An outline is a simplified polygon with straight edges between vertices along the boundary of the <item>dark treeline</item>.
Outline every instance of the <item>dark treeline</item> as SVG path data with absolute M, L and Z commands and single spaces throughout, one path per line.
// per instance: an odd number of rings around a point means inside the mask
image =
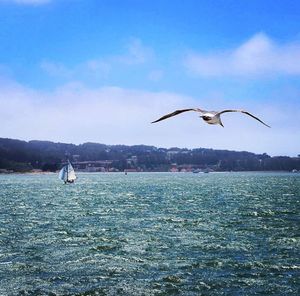
M 109 160 L 113 168 L 122 171 L 126 169 L 136 169 L 146 171 L 169 171 L 175 164 L 178 169 L 185 169 L 210 168 L 216 171 L 283 171 L 300 170 L 300 157 L 293 158 L 285 156 L 271 157 L 265 153 L 263 154 L 256 154 L 248 152 L 240 152 L 224 150 L 217 150 L 200 148 L 196 149 L 188 149 L 172 148 L 168 149 L 142 145 L 129 146 L 121 145 L 108 145 L 93 143 L 86 143 L 78 145 L 61 143 L 57 143 L 46 141 L 23 141 L 11 139 L 0 138 L 0 168 L 3 172 L 4 169 L 19 172 L 25 172 L 34 169 L 40 169 L 44 171 L 55 171 L 59 169 L 68 156 L 72 162 L 72 160 L 77 162 L 103 160 Z

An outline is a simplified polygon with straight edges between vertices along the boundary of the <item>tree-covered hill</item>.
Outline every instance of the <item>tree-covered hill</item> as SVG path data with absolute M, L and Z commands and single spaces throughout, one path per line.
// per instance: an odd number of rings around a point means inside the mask
M 86 143 L 78 145 L 45 141 L 24 141 L 12 139 L 0 138 L 0 171 L 9 170 L 19 172 L 29 171 L 33 169 L 40 169 L 46 171 L 56 171 L 67 158 L 78 164 L 96 161 L 107 161 L 108 165 L 105 169 L 113 169 L 122 171 L 127 169 L 143 171 L 169 171 L 170 169 L 181 170 L 190 170 L 210 168 L 216 171 L 257 171 L 280 170 L 290 171 L 294 169 L 300 170 L 300 157 L 293 158 L 284 156 L 272 157 L 266 154 L 256 154 L 244 151 L 240 152 L 224 150 L 218 150 L 199 148 L 195 149 L 165 148 L 158 148 L 153 146 L 137 145 L 133 146 L 117 145 L 109 145 L 93 143 Z

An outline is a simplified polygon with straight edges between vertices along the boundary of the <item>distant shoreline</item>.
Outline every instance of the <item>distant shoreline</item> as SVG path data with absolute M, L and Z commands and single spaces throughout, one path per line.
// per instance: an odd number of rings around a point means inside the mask
M 300 174 L 300 171 L 296 172 L 289 171 L 285 170 L 271 170 L 269 171 L 216 171 L 210 172 L 210 174 L 227 173 L 283 173 Z M 55 172 L 52 172 L 46 171 L 44 172 L 0 172 L 0 176 L 3 175 L 55 175 L 59 173 L 59 171 Z M 154 173 L 160 173 L 179 174 L 195 174 L 192 172 L 180 172 L 160 171 L 139 171 L 137 172 L 127 172 L 127 174 L 133 174 Z M 82 174 L 125 174 L 125 172 L 88 172 L 78 171 L 75 173 Z M 207 174 L 204 172 L 200 172 L 194 175 L 201 174 Z
M 172 147 L 173 148 L 161 148 L 153 146 L 141 145 L 135 145 L 131 146 L 123 145 L 110 145 L 95 143 L 86 143 L 78 145 L 45 141 L 29 141 L 29 142 L 12 139 L 0 138 L 0 173 L 25 172 L 33 173 L 40 172 L 54 172 L 60 170 L 67 160 L 71 162 L 76 172 L 170 172 L 196 172 L 257 171 L 300 171 L 300 154 L 294 157 L 282 156 L 274 156 L 272 157 L 265 153 L 257 154 L 250 152 L 242 151 L 219 150 L 204 148 L 198 148 L 192 149 Z

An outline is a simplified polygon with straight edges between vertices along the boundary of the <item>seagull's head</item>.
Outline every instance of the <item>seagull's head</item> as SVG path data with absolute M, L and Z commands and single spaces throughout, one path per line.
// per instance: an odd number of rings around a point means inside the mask
M 203 119 L 204 121 L 208 122 L 213 118 L 211 116 L 205 115 L 200 115 L 199 117 Z

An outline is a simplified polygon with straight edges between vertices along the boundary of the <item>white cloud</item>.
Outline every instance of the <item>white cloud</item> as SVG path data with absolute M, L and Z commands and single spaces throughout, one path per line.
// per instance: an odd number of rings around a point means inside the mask
M 13 3 L 24 5 L 40 5 L 49 3 L 53 0 L 0 0 L 0 2 Z
M 43 92 L 30 89 L 14 83 L 6 83 L 0 87 L 0 105 L 5 107 L 0 109 L 0 133 L 2 137 L 8 137 L 32 139 L 48 139 L 56 141 L 63 141 L 80 143 L 86 141 L 94 141 L 114 144 L 121 143 L 129 144 L 151 142 L 151 123 L 160 113 L 160 108 L 168 106 L 173 109 L 182 102 L 184 98 L 175 94 L 161 93 L 155 93 L 125 89 L 114 87 L 107 87 L 96 89 L 87 88 L 81 84 L 71 83 L 63 86 L 51 92 Z M 147 129 L 150 133 L 150 139 L 147 135 Z
M 270 75 L 300 75 L 300 42 L 281 44 L 277 44 L 263 33 L 260 33 L 255 35 L 247 41 L 235 49 L 209 54 L 193 53 L 187 55 L 184 62 L 186 67 L 192 72 L 201 76 L 253 76 L 251 77 Z
M 278 106 L 274 103 L 271 107 L 267 105 L 249 103 L 242 106 L 261 118 L 273 127 L 269 129 L 249 117 L 239 114 L 224 114 L 223 121 L 225 128 L 207 125 L 193 112 L 189 112 L 156 124 L 150 124 L 150 122 L 169 112 L 182 108 L 202 106 L 203 104 L 190 97 L 173 93 L 141 91 L 115 87 L 89 88 L 79 83 L 70 83 L 62 86 L 52 91 L 40 91 L 28 88 L 15 83 L 6 81 L 0 84 L 0 106 L 4 106 L 0 111 L 0 137 L 18 138 L 27 140 L 34 139 L 48 140 L 73 143 L 81 143 L 89 141 L 110 144 L 145 144 L 163 147 L 203 147 L 219 149 L 245 150 L 263 153 L 296 155 L 299 151 L 300 128 L 298 122 L 291 122 L 289 117 L 292 111 L 294 118 L 300 117 L 300 110 L 293 110 L 293 106 Z M 229 105 L 223 101 L 218 103 L 220 108 L 241 107 Z M 207 108 L 214 108 L 206 104 Z

